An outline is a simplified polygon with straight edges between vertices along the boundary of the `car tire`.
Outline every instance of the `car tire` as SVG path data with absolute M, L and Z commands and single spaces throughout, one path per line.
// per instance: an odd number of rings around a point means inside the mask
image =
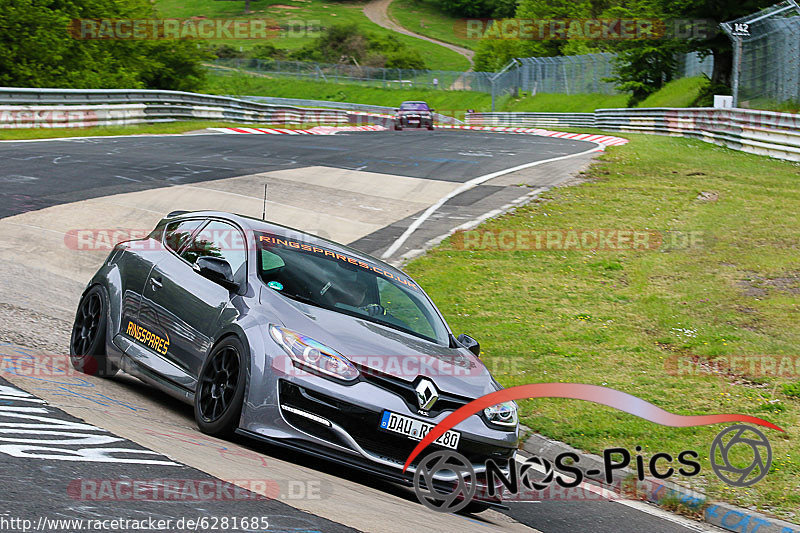
M 432 125 L 430 125 L 426 128 L 430 131 L 433 131 L 434 130 L 434 126 Z
M 107 293 L 102 286 L 95 285 L 86 292 L 80 300 L 73 325 L 69 346 L 70 362 L 75 369 L 86 374 L 105 378 L 112 377 L 117 374 L 118 368 L 106 358 L 106 343 L 109 309 Z
M 242 409 L 246 385 L 247 365 L 244 347 L 237 337 L 231 336 L 225 338 L 213 347 L 202 368 L 195 393 L 194 406 L 194 415 L 199 428 L 203 433 L 220 437 L 230 437 L 238 427 Z
M 397 131 L 402 131 L 403 127 L 399 125 L 395 125 L 394 129 Z

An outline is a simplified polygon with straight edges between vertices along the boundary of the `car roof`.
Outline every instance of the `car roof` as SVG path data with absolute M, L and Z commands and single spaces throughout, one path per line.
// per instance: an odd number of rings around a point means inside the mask
M 232 221 L 246 230 L 255 231 L 260 231 L 288 238 L 296 239 L 298 235 L 302 237 L 304 242 L 326 247 L 332 251 L 348 254 L 356 258 L 371 262 L 407 277 L 410 277 L 401 270 L 370 255 L 331 240 L 320 237 L 298 229 L 249 216 L 220 211 L 207 211 L 178 211 L 179 215 L 165 217 L 166 221 L 175 221 L 188 218 L 204 217 L 226 219 Z
M 423 104 L 427 105 L 427 102 L 423 101 L 403 101 L 401 105 L 404 104 Z

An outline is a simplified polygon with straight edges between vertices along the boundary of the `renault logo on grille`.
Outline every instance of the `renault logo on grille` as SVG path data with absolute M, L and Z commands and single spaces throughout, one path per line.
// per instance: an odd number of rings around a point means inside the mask
M 415 389 L 417 397 L 417 401 L 420 408 L 425 411 L 429 410 L 439 398 L 438 392 L 434 384 L 429 379 L 422 379 L 418 384 Z

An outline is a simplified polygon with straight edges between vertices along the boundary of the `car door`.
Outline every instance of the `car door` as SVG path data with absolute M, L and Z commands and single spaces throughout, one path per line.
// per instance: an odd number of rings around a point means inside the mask
M 151 313 L 145 311 L 142 322 L 141 310 L 152 271 L 158 263 L 177 251 L 183 249 L 191 243 L 193 235 L 208 221 L 202 218 L 180 220 L 169 223 L 158 233 L 143 241 L 132 241 L 130 252 L 126 252 L 121 264 L 122 276 L 124 280 L 121 329 L 114 342 L 123 349 L 128 357 L 135 362 L 161 374 L 173 377 L 180 376 L 183 372 L 176 372 L 173 365 L 165 364 L 161 356 L 168 344 L 169 334 L 156 322 L 149 319 Z M 146 310 L 152 306 L 146 305 Z
M 246 254 L 244 236 L 240 229 L 228 222 L 212 219 L 196 233 L 189 244 L 178 250 L 173 250 L 155 265 L 145 286 L 143 300 L 139 315 L 140 322 L 144 325 L 150 324 L 155 331 L 163 331 L 168 337 L 168 345 L 159 355 L 194 379 L 198 376 L 205 356 L 214 340 L 212 336 L 221 314 L 230 302 L 232 295 L 228 289 L 198 274 L 193 267 L 198 258 L 204 256 L 219 257 L 228 261 L 237 280 L 242 281 L 246 274 Z
M 119 322 L 115 324 L 112 339 L 117 346 L 124 351 L 127 345 L 124 336 L 130 325 L 136 323 L 145 284 L 151 270 L 163 255 L 163 251 L 160 238 L 151 237 L 146 239 L 131 241 L 124 244 L 122 250 L 114 260 L 119 271 L 119 281 L 110 287 L 110 296 L 112 300 L 121 302 L 119 310 L 120 314 Z M 118 290 L 118 294 L 113 293 Z

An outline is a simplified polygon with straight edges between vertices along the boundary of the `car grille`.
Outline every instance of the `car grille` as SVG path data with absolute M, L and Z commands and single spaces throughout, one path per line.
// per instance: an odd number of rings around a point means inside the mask
M 405 402 L 410 411 L 414 413 L 418 412 L 419 407 L 415 388 L 421 378 L 417 378 L 414 382 L 409 382 L 399 378 L 367 368 L 360 367 L 360 371 L 364 379 L 374 385 L 400 396 Z M 429 416 L 436 417 L 444 411 L 453 411 L 465 405 L 472 400 L 469 398 L 450 394 L 439 391 L 439 398 L 430 410 L 427 411 Z
M 296 385 L 281 379 L 280 384 L 280 401 L 283 415 L 291 425 L 313 436 L 338 445 L 349 447 L 332 429 L 282 408 L 289 406 L 324 418 L 344 429 L 365 451 L 393 462 L 401 466 L 419 442 L 414 440 L 378 429 L 382 412 L 374 412 L 360 407 Z M 457 451 L 474 464 L 483 464 L 489 457 L 499 464 L 503 464 L 514 455 L 514 448 L 501 448 L 476 442 L 462 437 Z M 445 449 L 435 444 L 430 444 L 435 449 Z

